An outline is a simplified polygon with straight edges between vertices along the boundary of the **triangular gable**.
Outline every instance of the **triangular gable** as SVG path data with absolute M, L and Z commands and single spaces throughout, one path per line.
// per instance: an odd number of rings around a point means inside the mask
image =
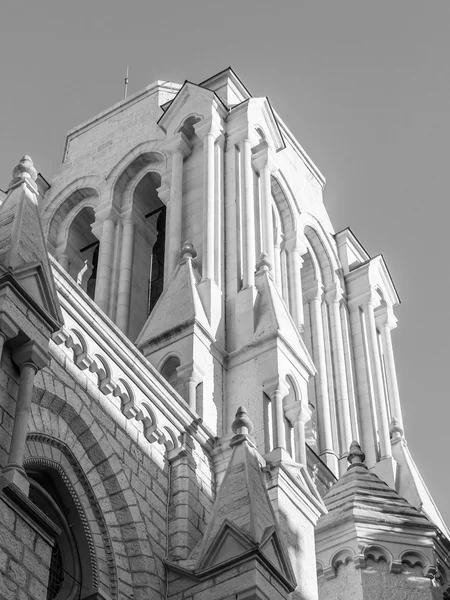
M 286 306 L 269 274 L 266 271 L 260 274 L 257 274 L 255 283 L 259 293 L 255 306 L 255 340 L 263 338 L 277 333 L 286 341 L 312 376 L 316 373 L 316 369 L 303 340 Z
M 15 279 L 24 289 L 35 302 L 48 313 L 54 319 L 62 324 L 62 316 L 60 310 L 59 303 L 55 302 L 55 293 L 53 282 L 48 277 L 41 263 L 37 263 L 27 264 L 22 267 L 14 269 L 11 273 Z
M 236 105 L 252 97 L 250 92 L 242 81 L 231 67 L 229 67 L 202 82 L 199 85 L 215 92 L 225 101 L 228 106 Z
M 400 298 L 397 292 L 397 290 L 390 273 L 389 269 L 385 260 L 382 254 L 380 254 L 371 259 L 375 265 L 377 263 L 380 274 L 385 284 L 385 287 L 389 295 L 389 298 L 393 306 L 401 303 Z
M 278 571 L 289 581 L 295 582 L 295 576 L 290 561 L 282 544 L 278 533 L 275 527 L 270 527 L 266 532 L 263 540 L 260 545 L 260 550 L 276 569 Z
M 6 197 L 0 207 L 0 269 L 11 274 L 36 304 L 51 316 L 53 320 L 62 325 L 63 321 L 55 286 L 37 202 L 37 189 L 33 179 L 29 177 L 24 179 L 18 176 L 11 183 Z M 34 169 L 30 157 L 24 157 L 16 169 Z
M 263 561 L 271 564 L 270 569 L 279 574 L 282 580 L 288 580 L 295 588 L 295 579 L 288 556 L 278 531 L 278 525 L 263 477 L 257 453 L 253 445 L 247 438 L 236 436 L 233 446 L 233 452 L 221 485 L 218 491 L 209 522 L 202 541 L 193 554 L 197 556 L 195 571 L 198 573 L 227 562 L 235 561 L 249 552 L 259 555 Z
M 362 295 L 366 294 L 368 290 L 379 288 L 382 292 L 385 300 L 389 306 L 393 307 L 400 303 L 400 299 L 383 256 L 380 254 L 363 263 L 347 273 L 345 277 L 348 293 L 348 299 L 350 302 Z
M 255 128 L 259 126 L 263 129 L 266 136 L 266 140 L 271 148 L 276 152 L 283 150 L 286 146 L 277 118 L 267 97 L 260 98 L 251 98 L 236 106 L 230 109 L 230 118 L 237 118 L 241 117 L 245 114 L 249 127 Z
M 196 287 L 201 277 L 193 266 L 191 259 L 187 259 L 178 264 L 169 282 L 148 318 L 136 341 L 136 345 L 142 346 L 149 340 L 163 334 L 167 331 L 194 320 L 202 326 L 206 331 L 210 331 L 209 323 Z
M 196 570 L 200 572 L 237 559 L 251 550 L 256 547 L 253 541 L 240 529 L 227 519 L 225 519 L 207 553 L 197 565 Z
M 183 118 L 188 116 L 193 113 L 197 114 L 204 106 L 204 114 L 198 115 L 201 117 L 207 117 L 211 115 L 214 108 L 225 119 L 228 109 L 220 97 L 214 92 L 197 85 L 191 82 L 186 81 L 168 107 L 164 104 L 165 110 L 157 123 L 166 134 L 175 134 L 178 126 L 182 124 Z M 199 98 L 203 101 L 199 103 Z

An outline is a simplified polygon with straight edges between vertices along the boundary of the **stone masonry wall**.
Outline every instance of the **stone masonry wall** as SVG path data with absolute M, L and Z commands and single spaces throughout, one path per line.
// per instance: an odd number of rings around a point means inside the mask
M 104 562 L 99 560 L 99 582 L 105 590 L 113 591 L 112 598 L 163 598 L 165 583 L 165 572 L 163 561 L 167 555 L 169 465 L 164 446 L 157 443 L 150 444 L 144 436 L 143 425 L 135 420 L 128 420 L 120 410 L 120 400 L 103 394 L 98 388 L 94 375 L 87 370 L 81 371 L 60 348 L 51 344 L 52 358 L 50 366 L 36 376 L 32 415 L 29 428 L 31 437 L 34 431 L 63 441 L 70 448 L 79 468 L 69 468 L 66 456 L 58 457 L 81 501 L 99 557 L 104 557 Z M 193 499 L 189 503 L 190 517 L 189 528 L 197 540 L 201 536 L 210 511 L 214 492 L 209 461 L 198 444 L 193 444 L 192 452 L 194 468 L 190 474 L 189 489 L 193 491 Z M 36 460 L 38 454 L 55 456 L 56 451 L 36 442 L 29 442 L 27 460 Z M 87 482 L 82 482 L 81 472 Z
M 360 600 L 441 600 L 443 596 L 441 591 L 433 587 L 432 581 L 428 578 L 423 576 L 422 568 L 417 566 L 412 568 L 404 565 L 401 573 L 391 573 L 387 562 L 376 562 L 372 560 L 368 560 L 364 569 L 356 569 L 354 563 L 342 564 L 337 568 L 336 577 L 326 579 L 322 574 L 319 578 L 319 600 L 340 600 L 345 599 Z
M 18 379 L 19 375 L 18 370 L 12 363 L 9 350 L 6 347 L 3 352 L 2 367 L 0 370 L 0 461 L 0 469 L 4 467 L 7 463 L 9 452 L 14 419 L 15 407 L 15 399 L 18 387 Z
M 97 557 L 98 586 L 113 599 L 163 598 L 165 591 L 165 569 L 163 563 L 168 551 L 168 533 L 169 466 L 166 449 L 162 444 L 149 442 L 144 435 L 144 425 L 136 420 L 128 420 L 122 413 L 119 398 L 104 395 L 98 388 L 97 376 L 88 370 L 80 370 L 59 346 L 51 344 L 51 364 L 36 375 L 25 460 L 25 465 L 48 465 L 61 470 L 68 485 L 74 492 L 84 518 L 86 531 L 93 544 L 93 557 Z M 215 491 L 209 459 L 196 441 L 192 448 L 193 466 L 189 474 L 189 493 L 184 495 L 189 501 L 189 532 L 196 541 L 201 537 L 210 512 Z M 33 589 L 34 598 L 46 597 L 43 570 L 38 575 L 20 563 L 25 554 L 30 555 L 33 548 L 25 546 L 25 542 L 9 543 L 16 531 L 23 531 L 24 527 L 10 515 L 8 531 L 2 529 L 1 538 L 7 539 L 11 554 L 0 554 L 0 565 L 9 578 L 6 598 L 18 598 L 19 583 L 23 592 Z M 0 373 L 0 469 L 7 463 L 15 409 L 15 397 L 18 385 L 18 371 L 11 362 L 9 349 L 5 348 Z M 179 485 L 178 503 L 183 505 L 183 486 Z
M 0 600 L 46 600 L 50 561 L 51 557 L 51 545 L 49 540 L 24 512 L 18 508 L 0 492 Z

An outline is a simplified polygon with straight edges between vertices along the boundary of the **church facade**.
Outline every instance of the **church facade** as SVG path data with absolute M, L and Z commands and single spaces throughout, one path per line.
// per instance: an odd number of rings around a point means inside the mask
M 61 167 L 49 183 L 36 171 L 28 155 L 18 163 L 0 208 L 0 599 L 49 600 L 241 600 L 442 599 L 450 597 L 450 535 L 407 449 L 391 334 L 397 323 L 394 312 L 399 299 L 383 256 L 370 257 L 350 228 L 335 233 L 323 203 L 324 178 L 265 97 L 255 99 L 230 67 L 199 84 L 156 82 L 68 132 Z

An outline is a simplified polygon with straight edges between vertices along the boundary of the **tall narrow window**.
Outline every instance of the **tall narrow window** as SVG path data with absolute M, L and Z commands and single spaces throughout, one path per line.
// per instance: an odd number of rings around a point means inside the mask
M 153 245 L 151 261 L 151 274 L 149 288 L 149 300 L 148 315 L 152 311 L 158 300 L 163 290 L 164 282 L 164 268 L 165 246 L 166 212 L 166 207 L 164 206 L 160 212 L 157 221 L 157 237 L 154 245 Z
M 270 397 L 267 394 L 263 393 L 263 411 L 264 417 L 263 421 L 264 425 L 264 448 L 266 453 L 271 451 L 273 446 L 273 439 L 272 416 L 272 405 Z

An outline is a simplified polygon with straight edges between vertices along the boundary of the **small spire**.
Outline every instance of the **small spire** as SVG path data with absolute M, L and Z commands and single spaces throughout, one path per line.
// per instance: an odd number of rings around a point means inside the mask
M 272 263 L 267 253 L 263 252 L 260 255 L 259 260 L 256 265 L 256 270 L 257 272 L 264 271 L 271 271 L 272 269 Z
M 390 432 L 391 438 L 395 439 L 403 437 L 404 433 L 404 431 L 398 418 L 394 417 L 392 418 L 390 425 Z
M 180 252 L 180 257 L 183 261 L 189 258 L 194 260 L 197 256 L 197 252 L 193 244 L 187 241 L 183 243 L 183 245 Z
M 248 415 L 246 408 L 240 405 L 236 413 L 235 419 L 231 427 L 233 432 L 237 435 L 248 435 L 252 433 L 253 429 L 253 425 Z
M 347 459 L 350 464 L 349 469 L 355 466 L 359 466 L 367 469 L 367 467 L 364 463 L 365 459 L 365 455 L 360 446 L 358 442 L 354 440 L 351 444 L 349 452 Z
M 37 177 L 37 172 L 34 167 L 32 159 L 28 155 L 22 156 L 22 158 L 13 170 L 12 175 L 13 178 L 9 185 L 9 187 L 16 183 L 20 180 L 30 179 L 34 183 Z

